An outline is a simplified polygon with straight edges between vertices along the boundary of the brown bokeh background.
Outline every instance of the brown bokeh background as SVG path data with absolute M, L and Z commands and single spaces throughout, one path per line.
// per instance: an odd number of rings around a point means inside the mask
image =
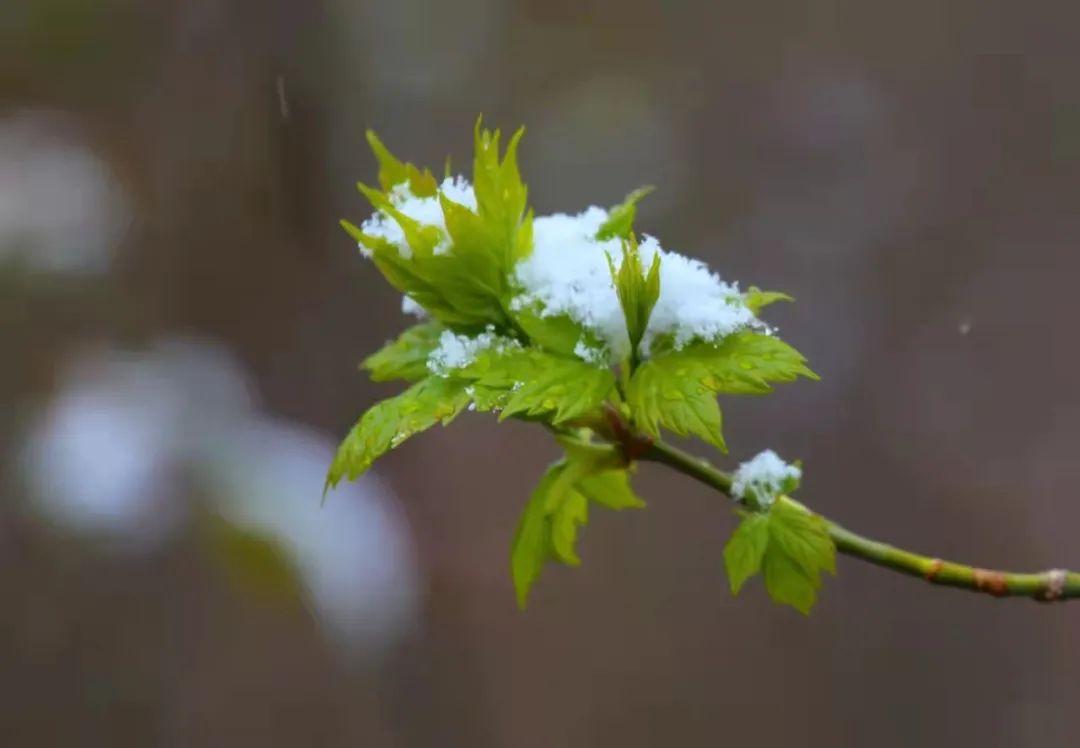
M 764 398 L 724 402 L 731 464 L 769 445 L 806 463 L 802 499 L 852 528 L 937 555 L 1011 567 L 1078 566 L 1080 402 L 1076 387 L 1080 205 L 1080 15 L 1074 3 L 962 1 L 766 3 L 622 0 L 154 0 L 5 0 L 0 6 L 0 672 L 0 746 L 707 746 L 728 744 L 834 746 L 1072 746 L 1080 733 L 1080 609 L 993 600 L 929 587 L 844 559 L 810 619 L 772 605 L 757 583 L 732 600 L 721 561 L 733 514 L 717 498 L 680 477 L 647 467 L 638 481 L 647 512 L 595 515 L 582 540 L 582 568 L 546 570 L 526 614 L 516 611 L 507 568 L 508 545 L 529 488 L 555 452 L 541 432 L 473 415 L 409 443 L 379 466 L 415 563 L 416 605 L 360 655 L 320 627 L 320 610 L 259 591 L 267 564 L 234 583 L 228 554 L 208 552 L 202 509 L 192 509 L 157 543 L 124 552 L 46 518 L 25 455 L 36 421 L 62 394 L 70 360 L 89 343 L 142 355 L 162 339 L 181 335 L 230 352 L 252 379 L 259 414 L 335 439 L 388 387 L 365 382 L 354 363 L 404 325 L 396 295 L 337 227 L 337 218 L 362 219 L 367 211 L 352 184 L 375 173 L 362 130 L 374 126 L 397 153 L 422 164 L 467 163 L 476 113 L 507 128 L 527 125 L 521 164 L 538 213 L 614 203 L 638 184 L 657 184 L 637 223 L 671 248 L 706 259 L 727 278 L 791 292 L 799 302 L 769 315 L 823 377 Z M 155 512 L 213 504 L 186 457 L 147 484 Z M 71 153 L 96 164 L 89 186 L 69 195 Z M 295 493 L 294 514 L 320 512 L 318 476 Z M 104 455 L 125 449 L 106 429 L 95 436 Z M 32 175 L 53 187 L 28 192 Z

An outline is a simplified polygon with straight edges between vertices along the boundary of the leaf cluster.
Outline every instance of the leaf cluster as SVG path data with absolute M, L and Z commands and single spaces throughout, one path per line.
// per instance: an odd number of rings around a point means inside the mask
M 821 585 L 821 572 L 835 573 L 835 547 L 829 535 L 827 521 L 788 499 L 775 502 L 766 512 L 743 512 L 741 522 L 724 549 L 724 557 L 732 593 L 737 594 L 749 579 L 761 571 L 769 595 L 778 603 L 791 605 L 804 614 L 809 614 Z
M 345 221 L 341 223 L 393 286 L 421 306 L 430 318 L 406 330 L 360 364 L 376 382 L 402 381 L 409 387 L 367 409 L 344 439 L 328 472 L 326 490 L 364 474 L 377 459 L 406 440 L 438 424 L 447 425 L 467 409 L 544 424 L 557 435 L 565 456 L 546 470 L 521 515 L 512 551 L 512 576 L 521 606 L 547 561 L 578 565 L 578 532 L 596 505 L 616 510 L 645 506 L 630 488 L 631 465 L 617 445 L 598 443 L 589 428 L 603 421 L 605 412 L 618 412 L 630 429 L 658 440 L 664 432 L 698 438 L 726 452 L 718 395 L 768 394 L 775 384 L 816 377 L 800 353 L 774 335 L 749 329 L 714 341 L 698 341 L 682 347 L 655 345 L 647 357 L 639 349 L 662 289 L 662 258 L 657 252 L 645 263 L 633 229 L 638 203 L 653 188 L 641 188 L 610 210 L 596 237 L 621 241 L 621 258 L 608 257 L 612 286 L 622 310 L 632 354 L 623 362 L 583 360 L 579 348 L 599 349 L 595 335 L 566 315 L 546 316 L 537 309 L 512 305 L 515 266 L 531 254 L 533 217 L 516 156 L 523 132 L 519 129 L 501 149 L 501 135 L 476 122 L 472 174 L 476 209 L 451 200 L 431 172 L 397 159 L 372 131 L 367 136 L 378 163 L 378 187 L 357 185 L 379 215 L 400 227 L 408 249 Z M 832 570 L 832 546 L 817 517 L 794 509 L 784 500 L 766 512 L 748 513 L 725 551 L 733 592 L 760 569 L 772 598 L 807 612 L 820 582 L 820 569 Z M 448 341 L 481 335 L 498 342 L 448 366 L 433 366 L 433 354 Z M 400 210 L 401 198 L 438 200 L 444 225 L 426 225 Z M 741 301 L 755 313 L 788 295 L 750 288 Z

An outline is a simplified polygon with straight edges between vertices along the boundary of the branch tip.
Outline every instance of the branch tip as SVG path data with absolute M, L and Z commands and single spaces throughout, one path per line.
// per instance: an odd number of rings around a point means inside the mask
M 1044 588 L 1040 592 L 1036 599 L 1041 602 L 1054 602 L 1064 599 L 1064 595 L 1067 579 L 1068 572 L 1063 569 L 1053 569 L 1044 573 L 1046 579 Z
M 829 534 L 838 553 L 937 585 L 984 593 L 996 597 L 1024 597 L 1041 602 L 1050 602 L 1080 599 L 1080 574 L 1063 569 L 1054 569 L 1033 573 L 1019 573 L 980 568 L 924 556 L 858 535 L 827 519 Z M 640 459 L 663 464 L 731 498 L 731 476 L 713 467 L 708 461 L 687 453 L 659 439 L 651 440 L 651 447 Z M 626 454 L 636 446 L 626 441 L 635 432 L 613 407 L 607 415 L 608 427 L 619 436 L 610 438 Z M 791 502 L 809 510 L 797 502 Z

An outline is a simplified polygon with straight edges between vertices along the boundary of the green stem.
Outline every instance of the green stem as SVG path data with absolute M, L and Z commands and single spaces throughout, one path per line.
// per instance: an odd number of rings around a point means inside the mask
M 902 574 L 921 578 L 929 583 L 984 593 L 1000 597 L 1011 596 L 1026 597 L 1042 602 L 1080 598 L 1080 573 L 1059 569 L 1030 573 L 1019 573 L 985 569 L 925 556 L 860 536 L 827 519 L 830 535 L 840 553 Z M 701 459 L 658 440 L 639 459 L 663 464 L 731 498 L 731 476 Z
M 514 333 L 514 337 L 521 343 L 526 346 L 530 345 L 532 341 L 523 327 L 518 323 L 516 318 L 506 303 L 500 299 L 500 307 L 502 311 L 508 327 Z

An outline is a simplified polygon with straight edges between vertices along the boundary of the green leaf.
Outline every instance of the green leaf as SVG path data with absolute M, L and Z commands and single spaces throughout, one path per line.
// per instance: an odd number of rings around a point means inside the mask
M 543 354 L 537 350 L 523 348 L 511 338 L 493 338 L 492 342 L 476 351 L 467 364 L 459 367 L 446 369 L 444 374 L 456 378 L 466 380 L 472 384 L 479 384 L 496 389 L 509 390 L 532 377 L 539 361 L 543 360 Z
M 636 352 L 647 327 L 651 313 L 659 297 L 660 291 L 660 253 L 655 253 L 647 275 L 642 264 L 636 239 L 631 235 L 629 239 L 623 239 L 622 244 L 623 261 L 617 271 L 612 260 L 608 255 L 608 262 L 611 275 L 624 316 L 632 350 Z
M 771 391 L 770 383 L 794 381 L 800 376 L 817 381 L 820 377 L 807 367 L 805 357 L 794 348 L 778 337 L 750 332 L 743 332 L 726 337 L 717 345 L 698 344 L 685 349 L 688 356 L 697 356 L 710 375 L 709 386 L 718 393 L 739 394 L 767 393 Z
M 365 132 L 367 140 L 374 153 L 379 164 L 379 182 L 384 191 L 388 192 L 397 185 L 403 183 L 408 183 L 413 194 L 418 197 L 427 197 L 434 196 L 438 189 L 438 183 L 430 171 L 426 169 L 421 171 L 412 164 L 401 162 L 390 152 L 373 131 L 369 129 Z
M 374 208 L 392 217 L 399 225 L 413 254 L 420 257 L 430 257 L 442 240 L 442 232 L 437 226 L 423 224 L 399 211 L 383 193 L 358 181 L 357 188 L 369 201 Z M 377 250 L 377 246 L 368 249 Z
M 613 510 L 620 510 L 630 508 L 644 508 L 647 504 L 634 493 L 630 484 L 628 469 L 616 469 L 603 471 L 579 480 L 577 487 L 589 500 Z
M 500 420 L 519 414 L 527 416 L 550 416 L 550 421 L 555 424 L 579 417 L 596 409 L 608 398 L 615 386 L 615 377 L 611 370 L 578 360 L 532 350 L 527 350 L 509 354 L 507 358 L 512 361 L 526 359 L 532 363 L 532 375 L 515 383 L 516 387 L 512 390 L 500 416 Z
M 533 247 L 533 233 L 534 211 L 530 207 L 526 212 L 524 217 L 517 228 L 514 234 L 512 249 L 513 261 L 511 267 L 519 261 L 527 257 L 531 254 Z
M 624 458 L 619 451 L 613 444 L 593 442 L 590 433 L 578 431 L 571 434 L 557 434 L 555 439 L 563 448 L 567 457 L 581 476 L 592 476 L 615 470 L 622 470 L 626 467 Z
M 510 395 L 510 390 L 502 387 L 494 387 L 479 383 L 474 383 L 467 386 L 467 391 L 472 400 L 472 407 L 478 412 L 484 413 L 501 410 L 505 405 Z
M 742 521 L 731 537 L 724 550 L 725 563 L 733 595 L 738 594 L 744 583 L 760 570 L 769 540 L 768 518 L 764 515 L 755 513 L 743 513 Z
M 653 360 L 660 362 L 669 370 L 680 371 L 699 380 L 704 386 L 716 393 L 731 394 L 763 394 L 773 391 L 770 383 L 794 381 L 799 375 L 816 381 L 820 378 L 806 366 L 806 360 L 796 349 L 777 337 L 753 332 L 739 332 L 724 338 L 718 343 L 694 343 L 680 350 L 672 351 L 656 356 Z
M 584 526 L 588 521 L 588 502 L 585 496 L 574 490 L 568 490 L 556 510 L 551 513 L 551 548 L 558 560 L 567 565 L 574 566 L 580 565 L 581 561 L 576 552 L 577 531 L 579 526 Z
M 502 277 L 486 258 L 473 254 L 433 254 L 429 250 L 439 242 L 413 229 L 405 233 L 410 242 L 416 241 L 421 251 L 414 250 L 412 257 L 403 257 L 396 246 L 386 240 L 365 234 L 353 225 L 343 221 L 345 229 L 370 252 L 373 261 L 393 287 L 411 297 L 435 318 L 446 325 L 461 328 L 482 328 L 492 323 L 503 329 L 511 325 L 504 308 L 505 291 Z M 435 231 L 435 227 L 425 227 Z
M 564 484 L 557 480 L 566 468 L 565 462 L 559 462 L 549 468 L 532 494 L 519 522 L 511 552 L 511 571 L 519 607 L 525 609 L 530 589 L 538 578 L 545 562 L 552 558 L 551 535 L 552 518 L 548 506 L 552 504 L 559 506 L 564 495 L 555 493 L 553 489 L 565 490 Z
M 433 177 L 395 159 L 374 135 L 368 136 L 380 162 L 380 182 L 386 190 L 408 179 L 413 193 L 422 196 L 438 195 L 445 220 L 446 234 L 438 227 L 419 223 L 398 211 L 386 192 L 358 185 L 373 207 L 400 224 L 410 251 L 406 257 L 390 242 L 366 235 L 347 221 L 342 225 L 371 255 L 378 268 L 395 288 L 417 300 L 437 320 L 452 327 L 481 327 L 491 323 L 504 330 L 514 326 L 506 311 L 511 294 L 509 281 L 516 261 L 532 251 L 532 213 L 525 210 L 527 193 L 518 171 L 516 151 L 522 131 L 514 135 L 502 159 L 499 153 L 499 134 L 480 129 L 478 122 L 474 166 L 474 188 L 477 198 L 477 211 L 454 202 L 439 192 Z M 435 252 L 449 238 L 449 252 Z
M 570 316 L 565 314 L 546 316 L 541 315 L 537 309 L 525 308 L 515 312 L 515 319 L 533 343 L 548 351 L 569 357 L 574 355 L 579 342 L 584 341 L 592 347 L 599 347 L 599 341 Z
M 795 302 L 794 298 L 786 293 L 770 291 L 763 291 L 755 287 L 751 287 L 743 296 L 743 300 L 746 306 L 756 315 L 764 307 L 776 302 Z
M 722 415 L 714 393 L 706 384 L 708 373 L 695 358 L 672 354 L 648 359 L 636 370 L 628 386 L 626 396 L 634 419 L 638 426 L 651 436 L 659 437 L 661 427 L 683 436 L 693 435 L 701 438 L 723 451 L 727 451 L 722 434 Z
M 376 242 L 373 238 L 365 234 L 359 227 L 347 220 L 342 219 L 338 222 L 341 226 L 352 239 L 366 248 L 370 249 L 369 244 Z
M 644 503 L 630 490 L 627 470 L 606 468 L 606 448 L 599 445 L 592 452 L 586 444 L 584 449 L 570 448 L 566 457 L 549 468 L 532 494 L 519 521 L 511 553 L 511 571 L 519 607 L 525 608 L 530 589 L 538 578 L 546 561 L 556 561 L 573 567 L 581 564 L 576 548 L 579 528 L 589 522 L 588 505 L 590 501 L 615 509 L 644 507 Z
M 517 260 L 524 259 L 531 251 L 531 213 L 526 217 L 527 190 L 521 178 L 517 162 L 517 149 L 525 128 L 520 128 L 510 139 L 504 156 L 500 157 L 500 130 L 492 132 L 482 128 L 482 120 L 478 118 L 474 133 L 474 161 L 473 186 L 477 201 L 477 215 L 499 240 L 498 250 L 503 258 L 498 266 L 510 271 Z
M 835 546 L 829 534 L 827 521 L 819 515 L 814 514 L 789 499 L 781 497 L 771 507 L 769 512 L 771 545 L 776 545 L 796 561 L 797 565 L 814 578 L 815 586 L 819 585 L 819 571 L 823 570 L 835 575 Z
M 378 382 L 395 380 L 414 381 L 423 379 L 431 374 L 427 366 L 427 360 L 430 354 L 438 345 L 443 326 L 435 321 L 416 325 L 406 330 L 396 339 L 365 359 L 361 364 L 361 368 L 370 372 L 371 379 Z
M 767 590 L 776 603 L 790 605 L 804 615 L 809 615 L 816 600 L 817 590 L 820 585 L 820 580 L 816 583 L 788 556 L 777 553 L 767 553 L 763 562 L 763 573 Z
M 611 370 L 576 359 L 550 353 L 534 348 L 506 346 L 480 351 L 468 365 L 445 372 L 451 376 L 468 382 L 478 410 L 501 409 L 500 421 L 513 416 L 538 417 L 556 424 L 579 417 L 596 410 L 614 390 L 615 378 Z
M 631 234 L 636 216 L 637 203 L 655 190 L 655 186 L 643 186 L 630 193 L 621 204 L 615 206 L 610 210 L 608 219 L 601 225 L 595 237 L 602 241 L 617 238 L 628 238 Z
M 747 513 L 725 548 L 725 560 L 733 594 L 737 594 L 745 582 L 760 569 L 763 573 L 766 588 L 774 602 L 790 605 L 804 614 L 809 614 L 821 584 L 821 571 L 835 574 L 835 545 L 829 535 L 827 522 L 789 499 L 781 497 L 764 513 Z
M 448 234 L 452 244 L 450 254 L 445 256 L 457 265 L 467 266 L 475 284 L 483 287 L 496 298 L 504 299 L 509 297 L 508 284 L 513 267 L 506 250 L 507 239 L 502 233 L 499 226 L 485 219 L 465 206 L 454 202 L 444 195 L 439 195 Z
M 465 390 L 466 383 L 460 380 L 429 377 L 418 382 L 399 395 L 377 403 L 364 414 L 339 447 L 328 473 L 324 493 L 335 486 L 344 478 L 354 480 L 367 471 L 376 459 L 414 434 L 424 431 L 437 423 L 448 424 L 468 405 L 469 397 Z
M 395 157 L 386 147 L 378 137 L 374 131 L 369 129 L 365 134 L 368 142 L 379 164 L 378 180 L 384 190 L 388 191 L 398 184 L 407 181 L 408 176 L 405 164 Z

